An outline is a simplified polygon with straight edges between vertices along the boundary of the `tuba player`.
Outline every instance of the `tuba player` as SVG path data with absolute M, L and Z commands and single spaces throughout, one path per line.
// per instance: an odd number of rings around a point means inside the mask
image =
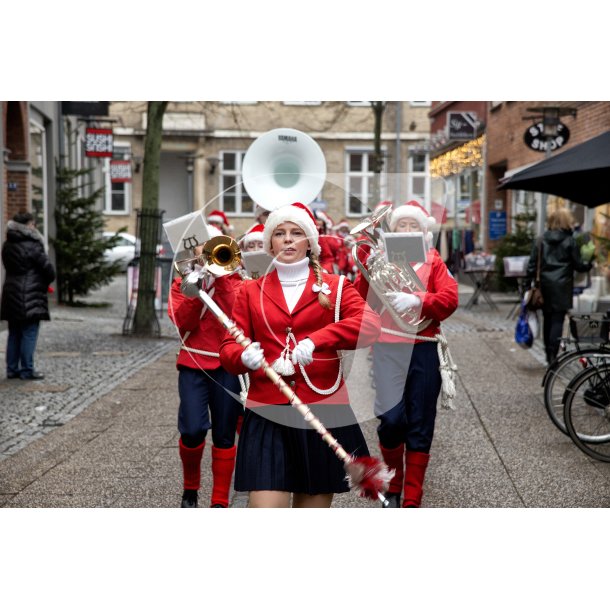
M 381 315 L 382 331 L 379 339 L 373 348 L 373 369 L 376 391 L 375 414 L 379 421 L 377 430 L 381 453 L 387 465 L 396 471 L 386 495 L 391 507 L 420 507 L 425 473 L 429 461 L 435 423 L 437 401 L 441 390 L 441 378 L 436 336 L 440 331 L 440 323 L 454 312 L 458 305 L 458 285 L 435 248 L 427 247 L 426 262 L 411 264 L 425 288 L 425 292 L 386 292 L 384 297 L 397 314 L 402 315 L 409 312 L 430 322 L 426 327 L 412 333 L 405 332 L 383 308 L 383 303 L 369 287 L 362 273 L 358 274 L 355 285 L 364 298 L 369 297 L 369 302 Z M 432 240 L 431 228 L 436 222 L 417 201 L 410 201 L 394 209 L 390 217 L 389 226 L 391 231 L 403 233 L 422 232 L 429 245 Z

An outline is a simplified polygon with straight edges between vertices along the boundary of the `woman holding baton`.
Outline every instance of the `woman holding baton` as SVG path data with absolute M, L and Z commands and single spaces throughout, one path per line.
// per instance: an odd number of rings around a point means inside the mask
M 250 386 L 237 454 L 235 490 L 249 492 L 249 507 L 287 507 L 291 506 L 305 508 L 330 507 L 334 493 L 349 492 L 342 463 L 260 369 L 263 359 L 267 359 L 295 393 L 319 418 L 347 452 L 355 456 L 369 456 L 364 437 L 352 410 L 343 377 L 339 350 L 349 350 L 370 345 L 377 339 L 381 328 L 379 319 L 348 281 L 335 275 L 323 273 L 319 263 L 320 248 L 315 220 L 308 208 L 299 202 L 276 209 L 268 217 L 264 231 L 264 249 L 275 258 L 275 269 L 259 279 L 244 283 L 232 311 L 231 318 L 253 342 L 245 350 L 227 333 L 220 349 L 220 360 L 223 367 L 232 374 L 249 373 Z

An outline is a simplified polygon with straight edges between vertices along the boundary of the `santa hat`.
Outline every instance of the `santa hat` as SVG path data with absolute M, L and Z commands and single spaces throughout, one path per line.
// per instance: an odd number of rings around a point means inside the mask
M 244 248 L 248 243 L 258 240 L 263 241 L 264 237 L 264 232 L 265 226 L 262 224 L 256 224 L 249 229 L 241 238 L 239 242 L 240 247 Z
M 223 235 L 221 231 L 215 226 L 210 224 L 206 224 L 206 228 L 208 232 L 209 236 L 210 239 L 214 237 L 221 236 Z
M 263 214 L 267 214 L 267 215 L 271 212 L 258 204 L 255 204 L 254 215 L 256 219 L 260 219 L 260 218 Z
M 411 218 L 417 222 L 420 225 L 422 232 L 427 233 L 430 228 L 436 224 L 435 220 L 424 207 L 415 200 L 411 200 L 394 209 L 390 217 L 389 226 L 391 231 L 395 231 L 398 221 L 403 218 Z
M 297 202 L 290 205 L 286 205 L 276 209 L 269 216 L 264 226 L 264 233 L 263 240 L 265 252 L 273 256 L 271 249 L 271 238 L 277 226 L 285 222 L 293 222 L 302 228 L 305 232 L 312 254 L 320 256 L 320 247 L 318 241 L 319 235 L 312 212 L 303 203 Z
M 234 228 L 230 224 L 227 217 L 223 211 L 217 210 L 213 210 L 207 217 L 207 223 L 214 223 L 219 224 L 228 230 L 232 230 Z
M 333 222 L 331 218 L 323 211 L 319 210 L 315 210 L 313 213 L 315 219 L 322 220 L 324 223 L 326 232 L 330 232 L 332 230 Z
M 346 229 L 351 230 L 351 228 L 349 224 L 345 218 L 342 218 L 338 224 L 333 226 L 333 230 L 335 231 L 339 231 L 341 229 Z

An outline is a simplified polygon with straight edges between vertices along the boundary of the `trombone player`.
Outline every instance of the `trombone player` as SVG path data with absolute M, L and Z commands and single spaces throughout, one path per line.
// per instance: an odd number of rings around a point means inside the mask
M 235 441 L 239 419 L 243 412 L 243 405 L 236 399 L 240 394 L 240 383 L 238 377 L 227 372 L 221 365 L 219 359 L 219 348 L 225 330 L 200 299 L 184 295 L 182 288 L 182 277 L 176 277 L 172 283 L 167 313 L 179 332 L 181 344 L 176 363 L 178 371 L 178 386 L 180 401 L 178 414 L 179 450 L 183 473 L 183 491 L 181 508 L 197 508 L 201 474 L 201 463 L 206 441 L 207 431 L 211 428 L 212 446 L 210 450 L 213 479 L 210 506 L 216 508 L 228 508 L 231 481 L 235 465 L 236 447 Z M 216 277 L 207 273 L 202 280 L 202 287 L 225 311 L 230 311 L 243 281 L 237 273 Z M 222 236 L 220 230 L 208 224 L 207 231 L 211 238 Z M 194 248 L 195 257 L 202 255 L 204 244 Z
M 452 314 L 458 306 L 458 286 L 436 249 L 431 247 L 434 219 L 417 201 L 410 201 L 392 210 L 389 222 L 390 231 L 398 233 L 422 232 L 428 245 L 425 262 L 411 264 L 416 276 L 415 289 L 385 289 L 373 284 L 369 290 L 369 273 L 361 270 L 354 284 L 361 294 L 381 316 L 381 334 L 373 349 L 373 369 L 376 392 L 374 411 L 379 423 L 377 430 L 381 453 L 385 462 L 395 473 L 386 495 L 390 507 L 420 507 L 422 498 L 424 478 L 429 459 L 434 430 L 437 402 L 442 386 L 438 348 L 441 322 Z M 382 255 L 374 250 L 364 264 L 370 273 L 374 258 Z

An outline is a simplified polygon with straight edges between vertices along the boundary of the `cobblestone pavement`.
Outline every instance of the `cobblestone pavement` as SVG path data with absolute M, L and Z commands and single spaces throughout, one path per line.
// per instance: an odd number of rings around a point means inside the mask
M 0 461 L 13 454 L 56 427 L 64 424 L 141 368 L 157 359 L 175 346 L 175 333 L 165 314 L 161 321 L 161 337 L 157 339 L 144 339 L 122 336 L 122 327 L 126 309 L 126 274 L 120 274 L 107 286 L 93 293 L 83 301 L 92 304 L 104 303 L 105 307 L 70 307 L 51 305 L 51 321 L 42 322 L 35 357 L 35 367 L 46 375 L 44 380 L 36 381 L 7 380 L 3 369 L 0 384 Z M 4 365 L 8 330 L 3 330 L 0 334 L 0 356 Z
M 1 389 L 3 421 L 15 421 L 14 428 L 7 427 L 5 456 L 0 463 L 0 505 L 8 508 L 29 507 L 137 507 L 156 508 L 180 506 L 181 474 L 176 423 L 178 402 L 174 351 L 178 342 L 174 330 L 165 318 L 162 338 L 137 342 L 120 334 L 124 309 L 124 279 L 118 278 L 103 296 L 114 295 L 112 306 L 104 309 L 54 309 L 53 321 L 44 325 L 38 363 L 49 377 L 42 382 L 6 382 Z M 423 506 L 444 508 L 547 507 L 606 507 L 610 505 L 610 465 L 588 458 L 550 422 L 543 405 L 540 383 L 544 370 L 540 340 L 528 351 L 515 346 L 513 335 L 515 319 L 510 317 L 511 303 L 498 295 L 499 311 L 491 311 L 485 303 L 466 311 L 462 306 L 443 324 L 457 370 L 455 411 L 439 410 Z M 367 350 L 358 351 L 346 385 L 372 455 L 379 455 L 375 420 L 371 412 L 374 398 Z M 203 455 L 200 507 L 209 506 L 211 483 L 210 450 Z M 333 507 L 373 508 L 379 506 L 352 493 L 334 495 Z M 245 507 L 245 494 L 232 494 L 231 507 Z M 460 288 L 462 302 L 468 295 L 467 288 Z

